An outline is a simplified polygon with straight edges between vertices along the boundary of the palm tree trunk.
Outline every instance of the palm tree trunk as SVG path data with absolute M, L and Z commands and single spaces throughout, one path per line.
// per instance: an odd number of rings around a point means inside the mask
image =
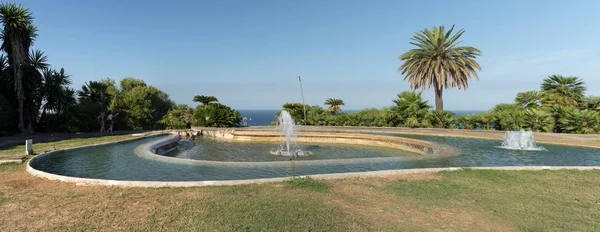
M 443 97 L 442 99 L 443 92 L 443 88 L 439 87 L 437 83 L 434 83 L 435 93 L 435 98 L 436 110 L 443 110 Z
M 11 45 L 13 54 L 13 63 L 11 64 L 13 69 L 13 74 L 15 82 L 15 91 L 16 91 L 19 108 L 19 120 L 18 127 L 22 134 L 26 134 L 26 129 L 24 123 L 24 103 L 25 99 L 23 86 L 22 81 L 23 80 L 22 75 L 21 64 L 25 61 L 25 56 L 23 51 L 24 49 L 20 43 L 20 38 L 12 38 Z

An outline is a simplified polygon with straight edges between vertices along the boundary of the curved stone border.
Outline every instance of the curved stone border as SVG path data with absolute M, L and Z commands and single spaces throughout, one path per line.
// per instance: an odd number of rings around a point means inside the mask
M 430 155 L 442 150 L 450 148 L 446 145 L 443 146 L 434 142 L 426 141 L 417 139 L 380 135 L 357 133 L 352 133 L 310 132 L 300 132 L 294 140 L 296 142 L 325 143 L 362 145 L 379 147 L 383 147 L 403 150 L 423 155 Z M 246 130 L 224 129 L 203 129 L 199 132 L 204 136 L 233 141 L 281 142 L 281 133 L 273 131 L 256 131 Z
M 198 160 L 185 158 L 171 157 L 162 155 L 157 152 L 158 150 L 162 150 L 163 147 L 171 147 L 173 143 L 176 143 L 182 138 L 178 135 L 172 135 L 162 139 L 148 142 L 139 146 L 134 149 L 134 153 L 140 157 L 151 160 L 186 165 L 211 166 L 247 167 L 266 167 L 287 166 L 291 165 L 298 166 L 312 165 L 310 166 L 342 164 L 365 163 L 374 162 L 401 161 L 411 159 L 404 157 L 384 157 L 362 158 L 334 159 L 310 160 L 298 160 L 276 161 L 259 161 L 255 162 L 243 161 L 226 161 Z M 421 156 L 415 155 L 414 159 L 433 158 L 440 156 L 432 154 L 433 155 Z
M 52 180 L 74 183 L 78 185 L 96 185 L 107 186 L 130 187 L 151 187 L 155 188 L 164 187 L 190 187 L 213 186 L 224 186 L 281 182 L 293 179 L 295 177 L 284 177 L 240 180 L 193 181 L 131 181 L 111 180 L 84 178 L 72 177 L 53 174 L 37 170 L 28 165 L 26 170 L 32 175 Z M 465 167 L 433 168 L 388 170 L 364 172 L 337 173 L 333 174 L 320 174 L 301 176 L 296 177 L 304 177 L 309 176 L 314 179 L 339 179 L 363 177 L 382 177 L 394 175 L 400 175 L 424 173 L 435 173 L 443 171 L 455 171 L 464 169 L 483 170 L 515 170 L 519 171 L 526 170 L 563 170 L 567 169 L 574 170 L 600 170 L 600 166 L 506 166 L 502 167 Z

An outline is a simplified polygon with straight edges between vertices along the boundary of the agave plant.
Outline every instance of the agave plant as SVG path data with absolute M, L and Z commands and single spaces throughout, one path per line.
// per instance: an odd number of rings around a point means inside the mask
M 551 113 L 543 110 L 535 109 L 527 109 L 524 114 L 525 118 L 525 127 L 529 128 L 533 131 L 541 131 L 548 132 L 553 130 L 555 123 L 554 119 Z

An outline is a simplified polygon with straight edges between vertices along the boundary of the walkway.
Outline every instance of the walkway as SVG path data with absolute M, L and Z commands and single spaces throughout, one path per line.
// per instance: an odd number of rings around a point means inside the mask
M 0 137 L 0 148 L 11 146 L 21 145 L 25 145 L 25 140 L 29 139 L 33 139 L 33 143 L 39 143 L 57 141 L 76 138 L 83 138 L 98 137 L 100 136 L 99 132 L 86 132 L 84 133 L 38 133 L 27 135 L 19 135 L 3 137 Z M 129 131 L 115 131 L 112 135 L 120 135 L 147 132 L 143 130 L 131 130 Z

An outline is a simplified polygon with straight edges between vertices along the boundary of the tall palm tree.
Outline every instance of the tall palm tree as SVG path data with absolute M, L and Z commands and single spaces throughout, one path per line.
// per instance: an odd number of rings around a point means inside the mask
M 454 25 L 446 32 L 444 26 L 440 26 L 432 29 L 426 29 L 412 36 L 410 44 L 414 45 L 418 47 L 400 55 L 398 58 L 403 62 L 398 70 L 410 84 L 413 89 L 417 89 L 434 88 L 436 108 L 438 110 L 443 110 L 443 90 L 449 87 L 463 89 L 468 89 L 468 81 L 474 77 L 478 80 L 477 70 L 481 70 L 480 66 L 475 60 L 476 57 L 481 55 L 481 51 L 473 47 L 465 46 L 457 46 L 460 42 L 458 40 L 464 32 L 463 28 L 453 35 Z
M 218 100 L 216 97 L 212 96 L 196 95 L 193 99 L 194 102 L 198 102 L 202 104 L 205 108 L 211 103 L 214 102 L 218 102 Z
M 338 115 L 340 114 L 342 110 L 341 106 L 344 106 L 345 104 L 343 100 L 334 98 L 327 98 L 324 104 L 330 106 L 328 109 L 328 111 Z
M 4 3 L 0 5 L 0 21 L 3 25 L 2 34 L 2 38 L 3 42 L 0 48 L 8 54 L 8 62 L 11 67 L 14 80 L 15 90 L 19 107 L 18 126 L 22 134 L 26 132 L 24 121 L 24 107 L 25 95 L 23 87 L 23 74 L 20 66 L 26 63 L 28 56 L 28 51 L 34 40 L 37 36 L 36 31 L 37 31 L 36 27 L 32 25 L 33 18 L 28 9 L 14 3 Z
M 541 87 L 542 95 L 542 102 L 546 105 L 551 107 L 560 105 L 563 106 L 578 107 L 582 100 L 583 100 L 586 89 L 584 85 L 585 83 L 578 77 L 566 77 L 559 75 L 552 75 L 547 78 L 543 80 Z
M 535 108 L 541 105 L 540 101 L 541 97 L 539 92 L 535 90 L 531 90 L 533 91 L 519 92 L 515 98 L 515 103 L 520 106 L 526 109 Z

